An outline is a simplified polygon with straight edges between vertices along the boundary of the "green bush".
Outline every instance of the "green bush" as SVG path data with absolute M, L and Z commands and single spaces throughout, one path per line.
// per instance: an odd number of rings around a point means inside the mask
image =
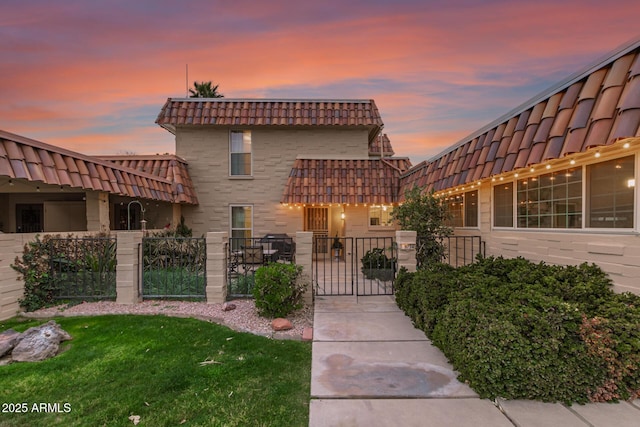
M 24 289 L 24 297 L 18 301 L 20 306 L 27 311 L 34 311 L 44 307 L 55 305 L 55 298 L 57 291 L 57 286 L 51 273 L 50 260 L 51 246 L 49 242 L 53 238 L 59 238 L 59 235 L 55 236 L 45 235 L 42 240 L 37 234 L 34 241 L 25 244 L 22 257 L 16 257 L 14 263 L 11 267 L 22 275 L 21 277 L 25 284 Z
M 489 398 L 528 399 L 569 402 L 604 401 L 631 398 L 640 395 L 640 296 L 613 293 L 610 280 L 597 266 L 585 264 L 565 267 L 531 263 L 525 259 L 481 258 L 475 264 L 455 269 L 444 265 L 435 265 L 416 273 L 400 272 L 396 285 L 396 298 L 399 305 L 445 354 L 460 373 L 461 380 L 467 381 L 480 396 Z
M 290 264 L 272 263 L 258 268 L 255 273 L 255 284 L 253 290 L 256 308 L 261 316 L 273 318 L 278 317 L 284 317 L 303 306 L 303 296 L 307 287 L 307 283 L 301 279 L 302 266 Z
M 392 257 L 387 256 L 385 249 L 381 248 L 373 248 L 367 251 L 361 260 L 362 264 L 362 271 L 365 277 L 369 279 L 378 279 L 384 281 L 390 281 L 394 279 L 396 259 Z

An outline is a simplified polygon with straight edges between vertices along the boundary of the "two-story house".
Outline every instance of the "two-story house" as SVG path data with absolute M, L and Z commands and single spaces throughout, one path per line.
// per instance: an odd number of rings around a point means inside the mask
M 266 99 L 189 98 L 167 100 L 155 122 L 176 135 L 176 154 L 187 161 L 199 204 L 184 207 L 183 214 L 196 234 L 214 230 L 228 231 L 231 237 L 254 237 L 273 233 L 293 235 L 299 230 L 312 231 L 319 235 L 340 236 L 351 234 L 364 235 L 388 232 L 394 228 L 389 217 L 392 206 L 398 202 L 399 176 L 411 166 L 407 158 L 394 158 L 389 138 L 381 134 L 383 123 L 374 100 L 288 100 Z

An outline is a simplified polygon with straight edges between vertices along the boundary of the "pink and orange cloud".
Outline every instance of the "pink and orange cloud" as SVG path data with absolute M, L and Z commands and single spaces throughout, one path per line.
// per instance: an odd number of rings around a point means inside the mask
M 501 0 L 483 1 L 405 0 L 298 2 L 291 0 L 266 1 L 150 1 L 60 2 L 7 0 L 0 7 L 0 95 L 0 129 L 86 153 L 134 152 L 141 153 L 174 152 L 172 135 L 153 124 L 166 97 L 183 97 L 192 81 L 212 80 L 226 97 L 319 98 L 375 98 L 397 155 L 408 156 L 416 163 L 435 154 L 538 93 L 634 37 L 640 2 L 627 0 L 603 2 L 581 0 L 522 2 Z

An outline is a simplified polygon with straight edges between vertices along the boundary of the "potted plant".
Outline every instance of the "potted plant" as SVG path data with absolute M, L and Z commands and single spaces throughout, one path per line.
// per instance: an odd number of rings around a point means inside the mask
M 338 237 L 337 233 L 336 236 L 333 240 L 332 247 L 334 255 L 336 261 L 339 261 L 341 253 L 342 247 L 343 249 L 343 245 L 342 243 Z

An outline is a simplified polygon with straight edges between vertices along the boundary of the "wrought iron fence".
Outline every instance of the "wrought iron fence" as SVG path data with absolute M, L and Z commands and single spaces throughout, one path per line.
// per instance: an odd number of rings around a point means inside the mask
M 227 298 L 244 298 L 253 296 L 254 278 L 255 271 L 261 266 L 272 262 L 295 263 L 296 247 L 295 241 L 291 237 L 281 234 L 269 234 L 259 238 L 240 238 L 234 237 L 230 238 L 225 251 L 227 255 Z
M 142 298 L 202 299 L 206 297 L 206 243 L 204 238 L 180 237 L 144 237 L 142 243 Z
M 116 238 L 106 237 L 54 237 L 49 240 L 50 270 L 56 289 L 55 299 L 107 300 L 116 298 Z
M 440 261 L 455 267 L 471 264 L 475 261 L 478 255 L 485 256 L 485 242 L 482 241 L 481 236 L 418 236 L 416 248 L 417 268 L 422 268 L 426 262 Z

